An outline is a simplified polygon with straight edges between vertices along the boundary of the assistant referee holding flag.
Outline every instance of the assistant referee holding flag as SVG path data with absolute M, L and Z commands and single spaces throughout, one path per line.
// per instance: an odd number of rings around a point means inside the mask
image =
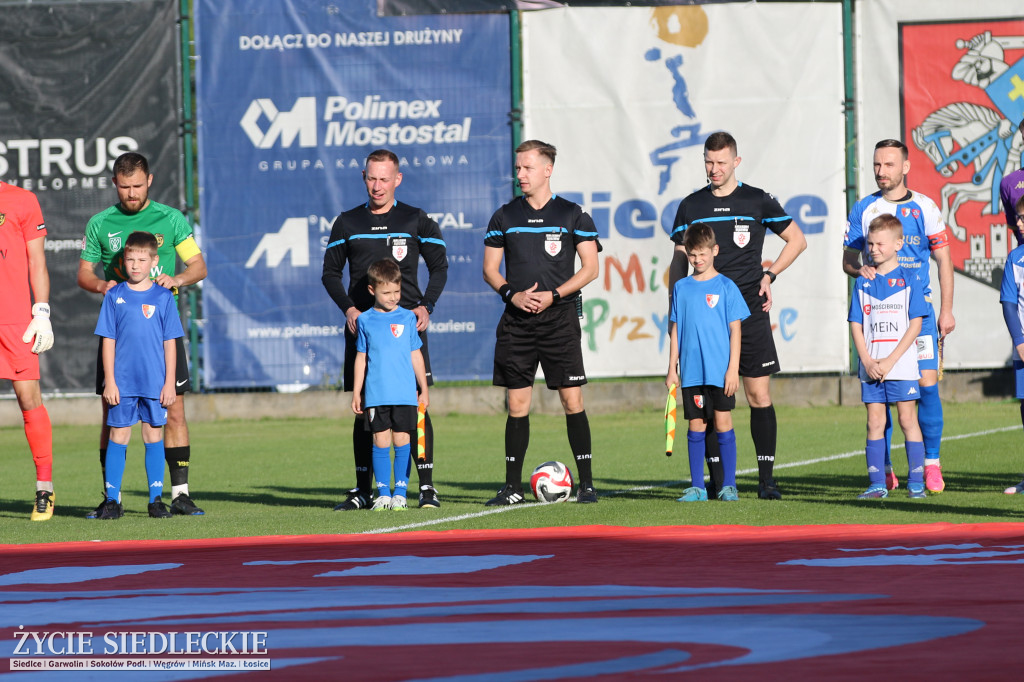
M 416 315 L 428 385 L 433 385 L 426 335 L 430 317 L 447 281 L 448 263 L 445 244 L 438 224 L 422 210 L 395 200 L 395 192 L 402 180 L 398 156 L 387 149 L 378 149 L 368 155 L 363 173 L 368 201 L 339 215 L 334 223 L 324 258 L 322 281 L 330 296 L 346 316 L 346 347 L 344 377 L 345 391 L 353 388 L 356 351 L 356 321 L 361 313 L 373 307 L 374 299 L 368 288 L 367 270 L 372 263 L 387 258 L 397 262 L 402 273 L 400 306 L 409 309 Z M 364 417 L 356 417 L 352 435 L 357 487 L 349 491 L 347 499 L 335 507 L 336 512 L 369 508 L 372 500 L 372 437 Z M 415 458 L 420 487 L 419 506 L 427 509 L 441 507 L 433 482 L 433 432 L 429 414 L 425 418 L 425 459 Z M 426 263 L 429 275 L 426 291 L 420 292 L 417 273 L 420 256 Z M 345 288 L 342 277 L 347 262 L 349 270 L 349 287 Z
M 738 181 L 734 173 L 741 161 L 734 136 L 721 130 L 708 136 L 704 148 L 704 165 L 709 184 L 686 197 L 679 205 L 671 238 L 676 245 L 670 272 L 671 286 L 686 273 L 686 253 L 682 245 L 686 229 L 697 224 L 708 224 L 713 230 L 720 251 L 714 260 L 714 268 L 735 283 L 743 295 L 751 315 L 742 321 L 740 371 L 747 401 L 750 407 L 750 429 L 757 457 L 759 475 L 758 498 L 778 501 L 782 496 L 774 478 L 777 432 L 777 422 L 770 392 L 770 376 L 780 370 L 769 314 L 773 301 L 771 288 L 777 276 L 787 269 L 806 247 L 805 235 L 773 195 L 763 190 Z M 762 267 L 764 241 L 769 231 L 781 238 L 785 246 L 768 269 Z M 709 459 L 716 456 L 714 439 L 709 439 Z M 720 481 L 711 480 L 714 485 L 721 485 Z

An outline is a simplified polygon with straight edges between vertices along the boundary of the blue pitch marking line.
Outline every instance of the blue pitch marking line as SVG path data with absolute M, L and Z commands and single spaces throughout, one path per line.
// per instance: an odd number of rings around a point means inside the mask
M 523 511 L 548 505 L 529 503 L 500 507 L 449 517 L 444 517 L 387 528 L 382 528 L 365 531 L 358 534 L 381 534 L 427 527 L 439 524 L 477 518 L 488 515 L 516 511 Z M 817 458 L 795 462 L 777 463 L 774 468 L 781 469 L 810 465 L 864 455 L 864 449 L 853 451 Z M 681 479 L 657 485 L 638 486 L 629 489 L 599 494 L 600 498 L 643 491 L 659 488 L 676 486 L 689 481 L 689 479 Z M 942 442 L 959 440 L 1018 430 L 1019 426 L 1015 425 L 959 435 L 943 437 Z M 755 473 L 759 470 L 755 467 L 736 471 L 738 475 Z M 892 446 L 893 450 L 903 449 L 904 445 L 900 443 Z

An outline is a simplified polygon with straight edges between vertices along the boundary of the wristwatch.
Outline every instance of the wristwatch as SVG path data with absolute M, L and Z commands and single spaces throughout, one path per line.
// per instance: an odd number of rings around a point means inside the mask
M 561 296 L 557 289 L 553 289 L 552 292 L 552 304 L 556 303 L 560 300 Z
M 417 306 L 423 306 L 427 311 L 428 315 L 432 315 L 434 311 L 434 304 L 424 300 L 420 300 Z
M 766 275 L 770 278 L 770 283 L 774 283 L 776 280 L 777 276 L 778 275 L 770 270 L 765 270 L 762 275 Z

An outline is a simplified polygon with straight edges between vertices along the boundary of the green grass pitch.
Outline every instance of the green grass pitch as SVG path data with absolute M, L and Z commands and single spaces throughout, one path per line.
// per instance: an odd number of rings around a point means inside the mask
M 906 461 L 902 448 L 894 453 L 902 487 L 888 500 L 859 501 L 853 498 L 867 486 L 863 455 L 865 410 L 853 407 L 778 408 L 779 432 L 776 477 L 785 497 L 780 503 L 756 499 L 756 465 L 749 434 L 747 409 L 737 409 L 734 415 L 739 449 L 739 503 L 680 504 L 674 501 L 688 483 L 684 423 L 679 426 L 674 457 L 665 458 L 662 413 L 651 410 L 591 416 L 598 505 L 524 505 L 500 510 L 482 506 L 503 484 L 503 415 L 434 415 L 436 460 L 435 479 L 443 506 L 438 510 L 411 509 L 406 513 L 332 512 L 354 480 L 350 443 L 351 415 L 335 419 L 236 421 L 192 424 L 193 464 L 190 485 L 194 500 L 207 511 L 207 516 L 158 520 L 147 518 L 141 435 L 136 429 L 129 450 L 123 500 L 128 514 L 120 521 L 87 521 L 83 515 L 100 501 L 96 427 L 58 427 L 54 429 L 56 516 L 43 524 L 28 521 L 35 480 L 30 454 L 21 428 L 0 428 L 0 544 L 101 540 L 176 539 L 277 535 L 369 533 L 420 530 L 491 529 L 601 524 L 632 526 L 735 524 L 754 525 L 966 523 L 1024 521 L 1024 496 L 1003 495 L 1002 489 L 1019 481 L 1024 467 L 1024 438 L 1015 401 L 946 405 L 943 462 L 947 491 L 924 500 L 906 499 Z M 542 461 L 556 459 L 572 465 L 562 417 L 533 415 L 525 475 Z

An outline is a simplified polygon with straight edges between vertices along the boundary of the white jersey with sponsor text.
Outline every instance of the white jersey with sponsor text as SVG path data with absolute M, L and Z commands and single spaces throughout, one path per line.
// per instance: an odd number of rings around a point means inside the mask
M 917 273 L 898 267 L 887 274 L 878 274 L 870 280 L 862 276 L 857 278 L 852 296 L 848 321 L 861 324 L 870 357 L 877 360 L 886 358 L 892 353 L 909 328 L 910 321 L 917 317 L 924 317 L 929 310 L 924 299 L 922 284 Z M 885 379 L 890 380 L 918 380 L 920 376 L 918 365 L 916 344 L 912 344 L 897 361 Z M 861 362 L 858 373 L 862 381 L 873 381 L 867 375 Z

